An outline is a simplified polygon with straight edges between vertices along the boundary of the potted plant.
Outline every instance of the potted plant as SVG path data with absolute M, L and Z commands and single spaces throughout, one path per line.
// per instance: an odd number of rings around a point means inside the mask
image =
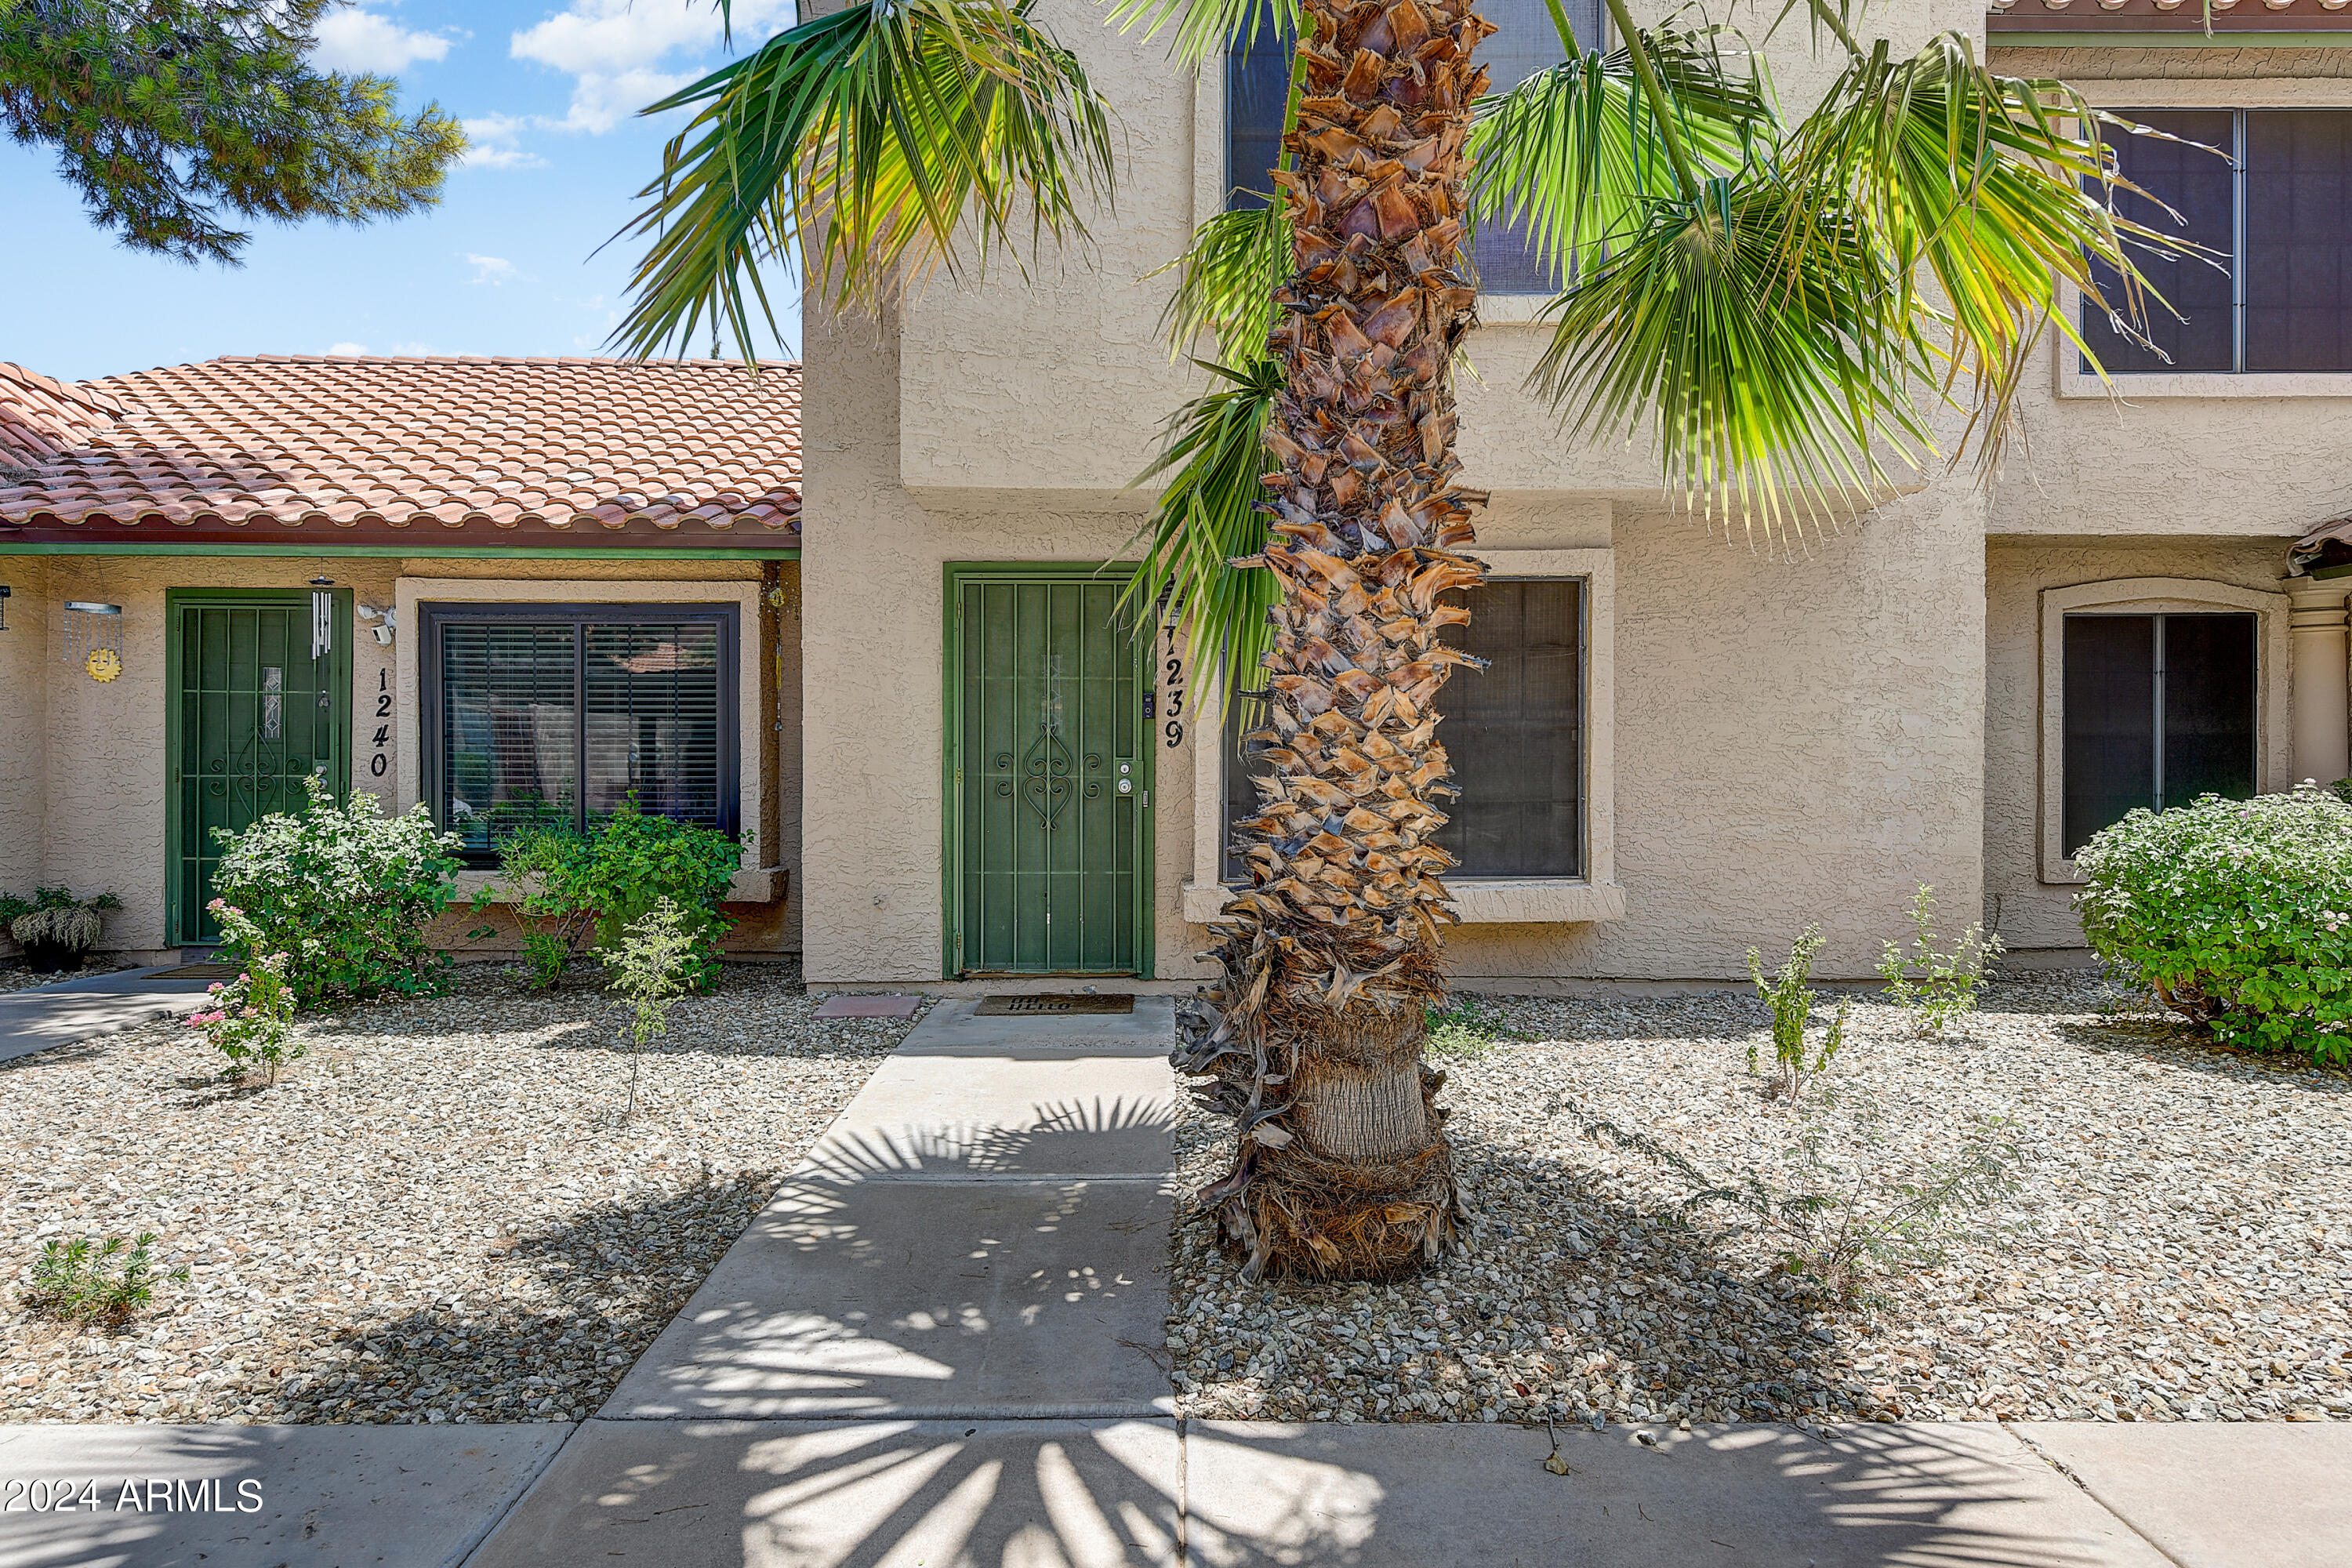
M 89 900 L 77 900 L 68 887 L 37 887 L 30 902 L 0 895 L 0 917 L 5 917 L 8 933 L 22 947 L 26 964 L 34 973 L 51 973 L 80 968 L 86 953 L 96 945 L 101 933 L 103 913 L 121 908 L 114 895 L 102 893 Z

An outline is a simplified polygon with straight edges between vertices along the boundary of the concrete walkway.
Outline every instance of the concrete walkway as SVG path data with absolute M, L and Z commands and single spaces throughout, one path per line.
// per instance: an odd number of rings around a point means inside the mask
M 654 1568 L 1100 1568 L 1118 1564 L 1686 1568 L 1686 1564 L 2050 1568 L 2337 1568 L 2352 1559 L 2352 1426 L 1853 1426 L 1816 1435 L 1776 1426 L 1562 1431 L 1555 1475 L 1546 1435 L 1491 1425 L 1297 1426 L 1176 1420 L 1161 1365 L 1173 1094 L 1165 1001 L 1144 998 L 1134 1018 L 974 1018 L 970 1001 L 938 1005 L 875 1076 L 593 1419 L 572 1426 L 0 1428 L 0 1566 L 498 1568 L 636 1563 Z M 11 1513 L 10 1483 L 96 1479 L 96 1508 Z M 221 1482 L 164 1494 L 180 1508 L 121 1507 L 123 1479 Z M 264 1506 L 236 1513 L 250 1479 Z
M 136 968 L 81 978 L 66 978 L 55 984 L 0 994 L 0 1062 L 144 1024 L 161 1017 L 184 1016 L 205 992 L 208 982 L 199 979 L 158 979 L 162 968 Z

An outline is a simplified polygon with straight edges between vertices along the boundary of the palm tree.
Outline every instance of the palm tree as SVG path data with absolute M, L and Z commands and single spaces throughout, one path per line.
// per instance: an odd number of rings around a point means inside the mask
M 1182 258 L 1168 322 L 1177 353 L 1213 333 L 1222 385 L 1172 416 L 1156 477 L 1167 478 L 1130 603 L 1182 605 L 1195 650 L 1240 685 L 1262 668 L 1264 721 L 1244 738 L 1259 812 L 1234 830 L 1247 880 L 1214 928 L 1219 980 L 1181 1011 L 1176 1061 L 1238 1129 L 1233 1168 L 1199 1195 L 1251 1271 L 1378 1279 L 1444 1254 L 1464 1213 L 1422 1040 L 1443 984 L 1447 855 L 1432 842 L 1452 791 L 1435 700 L 1464 656 L 1444 638 L 1482 574 L 1454 447 L 1453 374 L 1476 297 L 1466 245 L 1475 223 L 1523 222 L 1562 283 L 1533 389 L 1559 408 L 1570 440 L 1652 435 L 1670 491 L 1771 545 L 1883 496 L 1890 460 L 1917 464 L 1935 451 L 1935 410 L 1959 412 L 1952 453 L 1996 462 L 2031 353 L 2050 323 L 2088 353 L 2057 305 L 2063 278 L 2133 331 L 2147 295 L 2128 248 L 2189 251 L 2111 214 L 2118 177 L 2095 110 L 2062 84 L 1997 77 L 1953 34 L 1903 59 L 1855 37 L 1840 3 L 1803 0 L 1847 67 L 1814 110 L 1789 124 L 1751 67 L 1712 29 L 1637 28 L 1622 0 L 1607 0 L 1621 47 L 1582 51 L 1554 5 L 1567 62 L 1492 96 L 1474 50 L 1493 29 L 1469 0 L 1118 0 L 1115 22 L 1172 31 L 1178 60 L 1197 67 L 1270 23 L 1297 37 L 1276 204 L 1211 218 Z M 760 265 L 794 261 L 836 306 L 872 305 L 911 279 L 1074 238 L 1114 176 L 1105 102 L 1024 0 L 871 0 L 790 31 L 656 106 L 693 108 L 635 227 L 651 239 L 622 336 L 641 351 L 722 318 L 748 346 Z

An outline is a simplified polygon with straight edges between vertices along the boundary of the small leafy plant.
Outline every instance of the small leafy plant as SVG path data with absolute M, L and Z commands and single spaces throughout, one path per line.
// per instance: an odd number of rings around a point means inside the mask
M 567 827 L 527 829 L 508 839 L 500 853 L 504 888 L 485 890 L 477 906 L 511 899 L 521 915 L 546 922 L 524 942 L 537 985 L 551 986 L 584 942 L 607 954 L 615 950 L 625 929 L 645 918 L 665 898 L 675 903 L 692 942 L 688 983 L 698 990 L 714 979 L 719 971 L 719 941 L 730 925 L 719 907 L 741 862 L 742 845 L 710 828 L 641 812 L 633 799 L 582 834 Z
M 1935 952 L 1934 897 L 1931 884 L 1920 883 L 1914 897 L 1911 912 L 1914 928 L 1909 952 L 1892 941 L 1885 943 L 1876 970 L 1886 982 L 1889 1001 L 1909 1013 L 1915 1034 L 1922 1037 L 1938 1036 L 1974 1011 L 1988 967 L 2004 951 L 2000 937 L 1987 933 L 1979 921 L 1966 928 L 1949 954 Z
M 698 940 L 690 926 L 688 911 L 665 896 L 644 917 L 625 927 L 604 960 L 611 975 L 610 986 L 629 1003 L 634 1013 L 631 1025 L 622 1037 L 632 1041 L 631 1087 L 626 1115 L 634 1115 L 642 1053 L 650 1041 L 667 1033 L 670 1006 L 690 988 L 695 973 Z
M 2074 902 L 2091 949 L 2155 994 L 2168 1009 L 2203 1026 L 2225 1044 L 2257 1050 L 2297 1050 L 2325 1063 L 2352 1060 L 2352 807 L 2324 789 L 2301 790 L 2241 801 L 2211 796 L 2158 814 L 2138 809 L 2095 837 L 2074 858 L 2087 880 Z
M 34 1261 L 30 1284 L 20 1298 L 26 1306 L 57 1318 L 92 1321 L 118 1331 L 135 1313 L 152 1303 L 157 1277 L 153 1255 L 156 1234 L 148 1231 L 135 1237 L 50 1239 Z M 187 1279 L 189 1272 L 184 1267 L 161 1278 L 175 1281 Z
M 252 954 L 234 983 L 210 984 L 206 1005 L 187 1020 L 189 1026 L 202 1030 L 207 1042 L 229 1059 L 228 1076 L 240 1079 L 257 1068 L 273 1087 L 284 1063 L 302 1056 L 305 1047 L 293 1032 L 296 995 L 289 976 L 289 959 L 287 953 L 258 952 L 266 943 L 253 921 L 240 910 L 216 899 L 209 908 L 224 932 Z
M 1678 1208 L 1686 1215 L 1709 1205 L 1727 1206 L 1745 1215 L 1744 1226 L 1780 1250 L 1780 1268 L 1807 1279 L 1847 1306 L 1876 1301 L 1873 1281 L 1885 1273 L 1911 1271 L 1940 1264 L 1958 1241 L 2003 1232 L 2003 1224 L 1987 1213 L 2018 1189 L 2021 1154 L 2000 1118 L 1974 1117 L 1948 1153 L 1924 1163 L 1901 1161 L 1891 1150 L 1883 1113 L 1872 1109 L 1832 1123 L 1827 1096 L 1806 1110 L 1773 1161 L 1753 1164 L 1731 1180 L 1718 1179 L 1661 1141 L 1593 1113 L 1563 1094 L 1547 1107 L 1547 1115 L 1569 1109 L 1588 1134 L 1649 1158 L 1688 1189 Z
M 1794 1102 L 1828 1067 L 1842 1048 L 1852 999 L 1842 996 L 1831 1018 L 1818 1052 L 1807 1061 L 1807 1029 L 1819 998 L 1809 984 L 1812 961 L 1822 944 L 1823 936 L 1818 922 L 1808 925 L 1792 945 L 1790 956 L 1771 980 L 1765 976 L 1759 951 L 1751 947 L 1747 956 L 1754 984 L 1772 1013 L 1771 1035 L 1775 1058 L 1767 1092 Z M 1748 1072 L 1759 1074 L 1759 1051 L 1752 1040 L 1746 1054 Z
M 425 929 L 446 908 L 455 891 L 457 837 L 436 830 L 425 807 L 386 818 L 374 796 L 360 793 L 339 805 L 322 780 L 307 779 L 308 802 L 300 812 L 268 814 L 239 833 L 214 829 L 224 847 L 213 884 L 220 897 L 249 917 L 249 936 L 224 931 L 222 956 L 234 962 L 270 950 L 288 956 L 286 975 L 300 1005 L 313 1005 L 329 995 L 362 998 L 385 994 L 419 994 L 438 991 L 449 959 L 426 942 Z
M 1501 1009 L 1472 997 L 1456 995 L 1449 1008 L 1428 1010 L 1424 1052 L 1433 1057 L 1476 1059 L 1496 1048 L 1503 1040 L 1517 1037 L 1503 1026 Z

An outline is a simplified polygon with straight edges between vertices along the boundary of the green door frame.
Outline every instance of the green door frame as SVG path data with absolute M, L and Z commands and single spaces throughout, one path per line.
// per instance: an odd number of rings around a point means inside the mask
M 942 974 L 950 980 L 961 976 L 962 885 L 965 865 L 962 823 L 963 661 L 961 656 L 961 592 L 966 583 L 1057 583 L 1093 577 L 1123 580 L 1133 574 L 1132 564 L 1049 562 L 950 562 L 944 565 L 942 882 L 943 940 Z M 1156 743 L 1138 747 L 1139 787 L 1142 795 L 1135 826 L 1136 948 L 1131 973 L 1139 980 L 1155 978 L 1154 882 Z M 1153 679 L 1155 641 L 1135 638 L 1135 699 L 1139 704 L 1157 689 Z M 1153 727 L 1138 713 L 1138 734 L 1146 743 L 1157 740 Z
M 306 606 L 312 588 L 295 589 L 174 588 L 166 590 L 165 646 L 167 807 L 165 874 L 166 878 L 167 945 L 183 945 L 194 921 L 182 905 L 178 870 L 186 826 L 179 771 L 182 756 L 182 607 L 192 604 L 224 605 L 248 604 L 257 607 Z M 347 588 L 328 589 L 334 600 L 335 643 L 329 654 L 328 688 L 335 701 L 329 731 L 335 743 L 327 777 L 339 801 L 348 799 L 351 787 L 351 745 L 352 591 Z

